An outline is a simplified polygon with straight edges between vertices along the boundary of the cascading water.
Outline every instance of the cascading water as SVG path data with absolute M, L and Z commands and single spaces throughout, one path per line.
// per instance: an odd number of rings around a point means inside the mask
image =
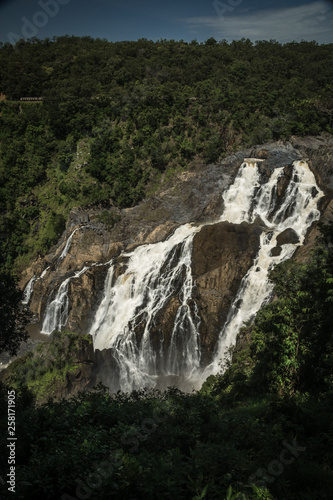
M 220 363 L 229 358 L 228 350 L 235 342 L 236 336 L 242 325 L 253 318 L 263 304 L 268 301 L 273 290 L 273 285 L 268 278 L 269 271 L 278 264 L 291 258 L 297 247 L 302 244 L 307 231 L 313 221 L 319 219 L 320 215 L 316 205 L 324 193 L 317 188 L 315 178 L 305 161 L 296 161 L 293 165 L 292 176 L 280 207 L 277 207 L 277 182 L 284 174 L 284 168 L 279 168 L 274 170 L 268 182 L 262 185 L 255 195 L 249 211 L 242 219 L 252 222 L 259 216 L 269 230 L 261 235 L 259 252 L 252 266 L 243 279 L 237 295 L 231 307 L 225 324 L 222 330 L 213 363 L 205 369 L 203 380 L 210 374 L 216 374 L 221 368 Z M 280 254 L 276 255 L 272 254 L 272 249 L 277 246 L 277 236 L 287 229 L 293 229 L 299 238 L 299 244 L 285 244 L 280 247 Z M 227 206 L 220 220 L 233 221 L 233 209 Z M 253 181 L 248 183 L 251 187 L 258 181 L 258 169 L 256 164 L 252 172 Z M 245 173 L 248 174 L 249 166 L 244 163 L 239 173 L 239 177 L 246 177 Z M 233 187 L 224 196 L 225 203 L 229 198 L 229 193 Z M 242 222 L 237 215 L 237 222 Z
M 221 331 L 212 363 L 204 369 L 201 364 L 200 333 L 200 319 L 192 293 L 194 284 L 191 270 L 192 248 L 194 235 L 201 230 L 202 226 L 187 224 L 180 226 L 166 241 L 137 247 L 134 251 L 124 254 L 110 262 L 105 284 L 103 298 L 96 312 L 90 332 L 93 337 L 95 350 L 111 349 L 114 362 L 110 377 L 110 386 L 112 390 L 130 391 L 142 387 L 154 387 L 158 378 L 175 376 L 191 381 L 193 387 L 199 387 L 208 375 L 217 373 L 220 369 L 220 360 L 227 359 L 229 347 L 234 344 L 238 331 L 244 323 L 252 319 L 262 305 L 269 300 L 274 287 L 268 278 L 269 271 L 277 264 L 291 257 L 298 245 L 302 244 L 308 228 L 320 215 L 316 205 L 323 194 L 316 185 L 315 178 L 305 161 L 294 162 L 290 179 L 283 168 L 273 170 L 267 182 L 262 182 L 257 160 L 252 159 L 242 164 L 234 181 L 222 195 L 225 207 L 222 215 L 216 222 L 227 221 L 235 224 L 260 222 L 264 229 L 261 235 L 259 251 L 251 267 L 243 278 L 237 294 L 230 308 L 225 324 L 221 326 Z M 48 334 L 65 326 L 68 320 L 69 307 L 68 288 L 70 280 L 78 278 L 88 269 L 101 264 L 95 263 L 67 278 L 60 286 L 54 299 L 50 296 L 41 331 Z M 161 314 L 170 306 L 173 316 L 173 328 L 167 335 L 159 325 Z M 287 229 L 294 231 L 300 242 L 277 245 L 277 237 Z M 61 260 L 66 256 L 77 228 L 71 233 L 59 258 Z M 34 277 L 27 287 L 26 299 L 30 300 Z M 286 188 L 282 201 L 278 186 L 282 180 Z M 279 251 L 271 252 L 276 246 Z
M 47 272 L 50 268 L 50 266 L 48 266 L 42 273 L 40 277 L 37 279 L 43 279 L 47 273 Z
M 70 248 L 72 239 L 74 235 L 78 229 L 77 227 L 71 234 L 67 240 L 66 244 L 59 258 L 61 260 L 65 258 L 68 253 L 68 252 Z
M 37 278 L 36 279 L 35 274 L 29 281 L 24 290 L 23 301 L 22 299 L 22 304 L 27 305 L 30 301 L 33 291 L 33 287 L 35 282 Z
M 172 374 L 190 376 L 193 371 L 199 368 L 200 360 L 198 318 L 196 314 L 190 310 L 188 303 L 191 295 L 193 285 L 191 271 L 191 253 L 193 237 L 201 228 L 187 224 L 177 229 L 173 235 L 163 242 L 138 247 L 131 253 L 122 255 L 127 261 L 127 270 L 114 281 L 115 265 L 111 264 L 106 281 L 104 298 L 97 312 L 94 323 L 90 332 L 94 339 L 94 347 L 98 349 L 112 348 L 119 370 L 119 387 L 123 390 L 128 391 L 141 387 L 151 387 L 155 385 L 157 374 Z M 170 345 L 166 354 L 163 349 L 163 336 L 159 340 L 159 348 L 154 348 L 151 341 L 150 330 L 156 319 L 156 315 L 168 302 L 176 291 L 180 302 L 176 315 Z M 140 343 L 137 340 L 135 330 L 141 326 L 143 331 Z
M 46 334 L 51 334 L 54 330 L 59 330 L 66 325 L 68 318 L 69 301 L 68 294 L 68 287 L 69 283 L 72 279 L 79 278 L 90 267 L 84 267 L 83 269 L 77 272 L 72 276 L 66 279 L 60 286 L 56 295 L 55 299 L 49 303 L 47 307 L 46 312 L 41 331 L 41 333 Z
M 260 177 L 257 165 L 255 162 L 244 162 L 240 168 L 234 182 L 222 196 L 224 201 L 225 208 L 223 214 L 220 219 L 220 221 L 228 221 L 237 224 L 250 221 L 251 213 L 251 204 L 252 206 L 255 191 L 260 187 Z
M 44 278 L 46 274 L 50 267 L 49 265 L 42 273 L 38 278 L 34 274 L 33 276 L 29 281 L 24 290 L 24 297 L 21 304 L 28 305 L 29 303 L 32 295 L 35 282 Z

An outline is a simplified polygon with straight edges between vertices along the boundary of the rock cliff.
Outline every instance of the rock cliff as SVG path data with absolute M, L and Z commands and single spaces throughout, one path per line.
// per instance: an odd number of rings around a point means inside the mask
M 232 302 L 236 295 L 243 277 L 250 267 L 259 249 L 259 239 L 262 229 L 257 225 L 252 225 L 245 223 L 238 225 L 227 222 L 222 222 L 218 224 L 204 226 L 200 232 L 194 236 L 192 258 L 193 275 L 196 283 L 195 299 L 199 305 L 201 344 L 204 353 L 203 360 L 209 361 L 218 339 L 221 327 L 225 322 Z
M 284 171 L 277 184 L 277 199 L 283 201 L 292 175 L 291 163 L 301 158 L 306 160 L 315 176 L 318 185 L 325 195 L 319 202 L 322 221 L 333 221 L 333 140 L 330 136 L 313 138 L 294 138 L 288 143 L 271 143 L 239 152 L 225 159 L 219 165 L 198 166 L 191 171 L 179 173 L 171 182 L 163 182 L 153 195 L 136 207 L 118 211 L 119 219 L 112 229 L 107 229 L 96 217 L 98 210 L 73 210 L 66 231 L 51 253 L 35 262 L 24 272 L 20 283 L 23 289 L 34 276 L 35 279 L 29 305 L 41 329 L 46 308 L 56 297 L 61 285 L 68 277 L 68 316 L 65 327 L 82 334 L 89 332 L 96 310 L 101 302 L 108 268 L 107 263 L 112 259 L 117 260 L 117 277 L 124 272 L 127 265 L 122 256 L 141 245 L 162 242 L 183 224 L 192 223 L 203 226 L 193 237 L 192 268 L 195 285 L 192 297 L 197 306 L 202 354 L 202 362 L 207 364 L 211 358 L 222 325 L 225 321 L 231 304 L 235 298 L 242 279 L 250 267 L 258 251 L 260 235 L 268 229 L 260 218 L 253 224 L 233 224 L 226 221 L 209 225 L 220 217 L 224 208 L 222 193 L 231 185 L 244 158 L 261 158 L 259 168 L 262 179 L 269 179 L 276 168 L 284 167 Z M 164 338 L 164 349 L 168 349 L 175 319 L 181 301 L 175 293 L 155 317 L 151 333 L 153 344 L 162 331 Z M 297 249 L 294 258 L 301 261 L 306 259 L 314 245 L 318 231 L 316 221 L 308 232 L 303 245 Z M 298 236 L 291 228 L 279 236 L 271 255 L 279 256 L 284 245 L 298 242 Z M 100 365 L 112 363 L 106 353 L 96 352 Z M 85 267 L 89 269 L 77 276 L 73 276 Z M 139 343 L 141 334 L 138 326 L 136 333 Z M 102 375 L 97 375 L 95 381 L 103 379 Z

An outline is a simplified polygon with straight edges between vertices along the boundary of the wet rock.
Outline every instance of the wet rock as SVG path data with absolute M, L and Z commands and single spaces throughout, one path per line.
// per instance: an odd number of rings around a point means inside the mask
M 271 250 L 270 255 L 274 257 L 275 256 L 279 256 L 281 254 L 282 248 L 281 246 L 277 246 L 275 247 Z
M 164 352 L 169 348 L 176 315 L 179 308 L 181 304 L 177 295 L 170 298 L 165 307 L 158 312 L 155 319 L 155 323 L 151 330 L 151 337 L 153 346 L 157 353 L 162 345 Z
M 195 235 L 193 243 L 192 263 L 193 275 L 196 283 L 195 298 L 198 305 L 201 320 L 200 331 L 204 362 L 208 362 L 213 351 L 222 326 L 226 319 L 229 308 L 238 291 L 242 279 L 251 265 L 259 249 L 261 229 L 259 226 L 245 223 L 238 225 L 227 222 L 222 222 L 218 224 L 203 227 L 201 231 Z
M 299 243 L 299 238 L 297 234 L 293 229 L 289 228 L 287 228 L 281 233 L 277 236 L 277 245 L 279 246 L 287 244 L 295 244 Z
M 92 318 L 92 314 L 96 307 L 96 305 L 102 299 L 101 292 L 103 290 L 107 271 L 108 270 L 107 266 L 98 266 L 100 267 L 95 267 L 85 273 L 78 279 L 73 279 L 69 284 L 68 294 L 70 301 L 70 307 L 68 321 L 68 328 L 72 331 L 78 333 L 86 333 L 90 329 Z

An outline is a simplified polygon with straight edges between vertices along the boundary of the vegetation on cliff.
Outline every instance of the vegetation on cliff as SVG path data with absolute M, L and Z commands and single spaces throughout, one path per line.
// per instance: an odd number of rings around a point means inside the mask
M 333 405 L 332 303 L 333 291 L 333 226 L 322 226 L 322 236 L 309 264 L 283 264 L 272 274 L 276 284 L 277 299 L 261 311 L 252 325 L 245 327 L 233 355 L 233 362 L 224 375 L 210 377 L 199 392 L 186 395 L 173 387 L 164 393 L 139 391 L 131 394 L 110 395 L 102 388 L 59 402 L 50 401 L 38 407 L 23 382 L 20 386 L 17 407 L 18 462 L 17 467 L 17 497 L 27 499 L 89 499 L 125 498 L 226 499 L 306 500 L 331 498 L 333 479 L 333 427 L 332 423 Z M 7 406 L 6 391 L 3 386 L 0 403 L 2 410 Z M 1 432 L 1 446 L 5 443 L 6 432 Z M 4 471 L 7 465 L 3 456 L 1 464 Z M 1 423 L 6 428 L 4 409 Z
M 297 135 L 332 133 L 332 46 L 306 42 L 281 45 L 276 42 L 218 42 L 213 39 L 201 44 L 161 40 L 113 43 L 89 38 L 63 37 L 52 40 L 21 40 L 14 49 L 10 44 L 0 45 L 1 90 L 7 97 L 0 104 L 0 205 L 1 301 L 1 325 L 0 348 L 14 352 L 23 336 L 24 311 L 19 306 L 22 297 L 8 271 L 22 269 L 32 257 L 46 253 L 62 234 L 71 208 L 99 205 L 102 213 L 96 218 L 111 229 L 117 219 L 117 210 L 108 207 L 131 207 L 144 197 L 148 185 L 179 169 L 214 161 L 239 147 Z M 255 322 L 244 329 L 226 374 L 210 378 L 199 392 L 185 395 L 173 387 L 164 393 L 157 392 L 109 395 L 103 387 L 59 402 L 46 399 L 63 388 L 79 370 L 80 359 L 74 356 L 88 340 L 73 334 L 54 334 L 54 341 L 14 362 L 6 373 L 5 382 L 16 389 L 16 422 L 17 430 L 16 497 L 24 499 L 140 498 L 209 499 L 330 499 L 333 481 L 333 365 L 332 346 L 333 268 L 332 227 L 322 227 L 323 236 L 310 264 L 284 264 L 273 272 L 278 299 L 259 313 Z M 0 384 L 0 449 L 7 446 L 7 385 Z M 0 486 L 6 499 L 8 464 L 5 452 L 0 456 Z M 19 101 L 28 96 L 43 97 L 43 101 Z
M 53 332 L 51 341 L 39 344 L 34 351 L 30 351 L 23 356 L 14 360 L 2 375 L 1 379 L 8 385 L 17 390 L 26 387 L 39 402 L 46 401 L 51 397 L 57 397 L 66 396 L 73 388 L 71 382 L 71 374 L 74 378 L 80 375 L 82 364 L 80 356 L 84 358 L 84 362 L 88 364 L 89 360 L 84 355 L 87 348 L 92 347 L 92 337 L 89 335 L 80 335 L 69 332 Z
M 311 42 L 280 44 L 274 41 L 252 43 L 248 40 L 229 42 L 210 39 L 203 43 L 168 40 L 111 43 L 105 40 L 64 36 L 56 39 L 19 41 L 15 47 L 7 43 L 0 45 L 1 90 L 7 97 L 0 104 L 0 231 L 2 235 L 0 250 L 5 256 L 5 267 L 21 269 L 38 253 L 45 254 L 62 234 L 70 208 L 95 204 L 123 207 L 133 206 L 144 197 L 149 182 L 177 169 L 187 168 L 194 162 L 205 163 L 216 162 L 221 156 L 241 146 L 288 138 L 291 134 L 314 135 L 325 131 L 332 132 L 332 47 Z M 25 102 L 20 97 L 43 97 L 43 101 Z

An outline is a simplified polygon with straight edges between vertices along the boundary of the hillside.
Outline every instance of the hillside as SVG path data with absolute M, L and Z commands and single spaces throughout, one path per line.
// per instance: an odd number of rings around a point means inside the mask
M 177 171 L 187 169 L 192 165 L 209 164 L 242 147 L 280 139 L 288 139 L 292 134 L 313 135 L 332 131 L 332 51 L 330 45 L 318 45 L 314 42 L 291 43 L 283 45 L 273 41 L 253 44 L 248 40 L 229 43 L 210 40 L 202 44 L 163 40 L 154 43 L 148 40 L 113 43 L 87 37 L 62 37 L 55 39 L 20 41 L 14 48 L 8 43 L 0 47 L 0 91 L 7 97 L 0 102 L 0 173 L 1 249 L 7 269 L 23 270 L 38 254 L 44 255 L 58 239 L 64 230 L 69 211 L 73 208 L 93 205 L 127 207 L 135 205 L 165 177 L 173 177 Z M 28 97 L 43 97 L 42 101 L 19 101 Z
M 7 403 L 15 391 L 16 453 L 14 472 L 17 499 L 115 499 L 331 500 L 333 485 L 333 352 L 332 348 L 333 218 L 332 45 L 242 41 L 229 43 L 212 39 L 202 43 L 167 40 L 112 43 L 87 37 L 62 37 L 43 41 L 35 39 L 0 46 L 0 350 L 14 354 L 29 322 L 29 331 L 48 342 L 30 341 L 26 353 L 0 372 L 0 446 L 7 451 L 8 424 L 14 420 Z M 14 498 L 7 485 L 9 452 L 0 454 L 0 498 Z

